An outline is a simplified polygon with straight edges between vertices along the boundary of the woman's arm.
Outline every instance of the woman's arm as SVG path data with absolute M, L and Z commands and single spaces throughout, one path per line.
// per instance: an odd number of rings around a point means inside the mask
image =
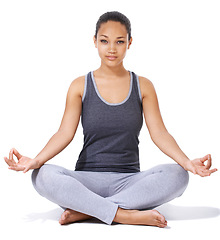
M 64 113 L 61 124 L 58 130 L 52 137 L 47 144 L 43 149 L 35 158 L 42 166 L 44 163 L 52 158 L 62 151 L 63 149 L 67 147 L 74 137 L 75 134 L 79 123 L 82 107 L 82 97 L 84 86 L 84 77 L 80 77 L 72 82 L 69 89 L 67 94 L 66 105 Z
M 209 165 L 208 163 L 209 168 L 207 168 L 201 173 L 200 167 L 202 167 L 199 161 L 191 161 L 180 148 L 175 140 L 167 130 L 162 119 L 159 107 L 157 96 L 153 85 L 147 78 L 139 77 L 140 81 L 140 85 L 143 105 L 143 111 L 146 124 L 150 134 L 152 140 L 159 149 L 164 153 L 170 157 L 179 164 L 185 169 L 190 171 L 195 174 L 204 175 L 210 175 L 215 170 L 208 170 L 211 166 L 211 156 L 206 158 L 203 162 L 209 159 Z
M 73 81 L 70 86 L 67 94 L 66 105 L 64 113 L 61 124 L 58 130 L 51 138 L 41 152 L 33 159 L 25 157 L 18 153 L 17 149 L 12 149 L 9 154 L 9 158 L 5 157 L 5 160 L 11 170 L 22 171 L 26 172 L 30 169 L 38 168 L 62 151 L 65 147 L 66 148 L 73 138 L 77 129 L 79 123 L 82 107 L 82 97 L 84 89 L 84 77 L 80 77 Z M 18 161 L 17 164 L 13 158 L 13 154 L 17 157 Z

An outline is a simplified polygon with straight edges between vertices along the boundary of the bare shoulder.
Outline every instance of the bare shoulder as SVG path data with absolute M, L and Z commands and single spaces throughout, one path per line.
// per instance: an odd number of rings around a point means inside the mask
M 156 93 L 155 92 L 155 91 L 153 83 L 147 78 L 140 76 L 139 77 L 139 81 L 140 87 L 142 98 L 149 96 Z
M 73 95 L 76 97 L 77 96 L 82 98 L 84 90 L 85 80 L 85 76 L 81 76 L 79 77 L 75 79 L 74 79 L 70 85 L 68 92 L 68 95 L 74 96 Z

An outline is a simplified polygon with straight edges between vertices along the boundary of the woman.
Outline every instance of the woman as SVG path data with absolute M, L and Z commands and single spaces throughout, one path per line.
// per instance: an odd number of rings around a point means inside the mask
M 41 152 L 33 159 L 20 155 L 16 149 L 12 149 L 9 154 L 9 158 L 4 157 L 11 170 L 27 172 L 31 169 L 35 169 L 32 174 L 33 185 L 40 194 L 59 205 L 65 210 L 60 219 L 60 224 L 66 224 L 95 217 L 108 224 L 115 222 L 125 224 L 131 224 L 150 225 L 165 228 L 167 224 L 166 218 L 153 208 L 182 195 L 188 184 L 188 171 L 201 176 L 209 176 L 218 169 L 210 169 L 212 160 L 210 155 L 193 160 L 189 160 L 166 129 L 161 116 L 155 91 L 152 83 L 144 77 L 138 77 L 135 73 L 127 71 L 122 64 L 125 56 L 132 43 L 130 22 L 124 15 L 118 12 L 109 12 L 102 15 L 97 22 L 94 42 L 101 59 L 101 66 L 96 70 L 74 80 L 69 87 L 64 115 L 59 130 L 55 133 Z M 177 163 L 161 165 L 146 171 L 140 171 L 138 145 L 138 138 L 143 122 L 143 113 L 152 141 L 165 153 Z M 58 166 L 45 164 L 49 160 L 63 150 L 73 140 L 81 116 L 84 135 L 84 144 L 76 165 L 75 171 L 68 170 Z M 13 155 L 17 156 L 18 162 L 13 159 Z

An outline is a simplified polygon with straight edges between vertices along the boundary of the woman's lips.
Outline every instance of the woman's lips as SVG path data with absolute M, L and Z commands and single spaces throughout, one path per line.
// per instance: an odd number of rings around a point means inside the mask
M 115 56 L 106 56 L 107 59 L 111 61 L 115 60 L 117 57 Z

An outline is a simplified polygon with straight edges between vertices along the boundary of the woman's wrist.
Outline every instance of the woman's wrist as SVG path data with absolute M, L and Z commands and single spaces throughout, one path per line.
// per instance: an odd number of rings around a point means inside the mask
M 188 170 L 188 166 L 191 161 L 189 158 L 185 157 L 185 158 L 180 159 L 182 160 L 176 161 L 179 165 L 180 165 L 186 170 Z
M 192 169 L 192 163 L 190 159 L 186 159 L 182 162 L 184 163 L 181 165 L 186 171 L 192 171 L 191 167 Z
M 43 161 L 39 161 L 41 160 L 36 157 L 32 160 L 35 161 L 37 168 L 39 168 L 45 163 Z

